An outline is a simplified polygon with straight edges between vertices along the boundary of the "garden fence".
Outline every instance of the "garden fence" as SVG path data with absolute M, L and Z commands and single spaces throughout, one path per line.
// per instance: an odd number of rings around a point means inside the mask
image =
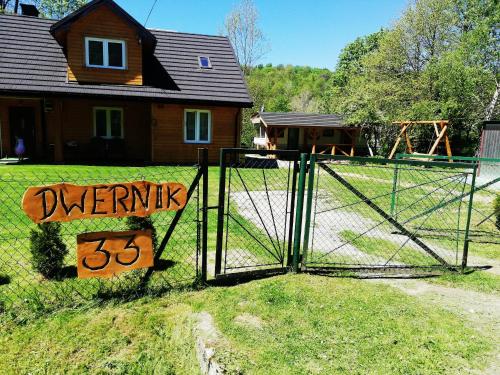
M 6 304 L 25 302 L 45 304 L 50 303 L 62 304 L 67 303 L 72 304 L 95 297 L 130 296 L 141 294 L 145 292 L 156 293 L 174 286 L 179 287 L 191 285 L 206 276 L 202 273 L 201 257 L 206 241 L 206 209 L 206 200 L 202 193 L 203 180 L 206 186 L 207 170 L 206 163 L 203 159 L 199 165 L 187 166 L 156 166 L 134 167 L 94 166 L 4 166 L 0 171 L 0 194 L 3 198 L 0 210 L 0 298 Z M 157 238 L 154 267 L 127 272 L 108 278 L 97 278 L 81 279 L 77 277 L 76 241 L 77 235 L 90 232 L 113 231 L 126 231 L 131 229 L 126 218 L 104 218 L 75 220 L 61 223 L 61 236 L 69 251 L 61 271 L 49 280 L 34 270 L 30 246 L 30 236 L 32 231 L 37 229 L 37 225 L 27 217 L 21 206 L 23 195 L 29 187 L 61 184 L 89 185 L 130 182 L 147 181 L 154 183 L 179 182 L 188 188 L 188 201 L 183 210 L 158 212 L 151 215 Z
M 498 178 L 497 171 L 485 182 L 487 161 L 454 160 L 450 161 L 406 160 L 400 154 L 396 160 L 323 155 L 308 155 L 293 151 L 265 151 L 238 149 L 222 149 L 218 192 L 213 183 L 210 192 L 206 150 L 202 150 L 199 164 L 190 166 L 115 167 L 111 166 L 9 166 L 0 168 L 0 192 L 2 199 L 0 218 L 0 298 L 5 303 L 73 304 L 93 298 L 133 296 L 160 292 L 175 287 L 185 287 L 211 279 L 254 277 L 261 274 L 295 271 L 334 272 L 339 270 L 413 273 L 450 269 L 460 270 L 467 266 L 469 244 L 473 241 L 498 242 L 498 230 L 492 212 Z M 61 184 L 90 185 L 147 181 L 154 183 L 175 182 L 183 184 L 188 189 L 186 206 L 178 211 L 161 211 L 151 215 L 158 237 L 153 267 L 126 272 L 109 278 L 78 279 L 76 254 L 77 234 L 107 231 L 127 231 L 130 227 L 127 218 L 104 218 L 75 220 L 61 223 L 62 239 L 69 250 L 62 269 L 54 278 L 46 278 L 34 269 L 30 247 L 30 234 L 38 227 L 23 211 L 21 202 L 28 187 Z M 208 206 L 208 196 L 219 200 L 216 206 Z

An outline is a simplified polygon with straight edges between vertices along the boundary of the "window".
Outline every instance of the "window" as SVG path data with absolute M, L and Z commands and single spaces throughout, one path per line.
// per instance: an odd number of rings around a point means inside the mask
M 89 67 L 96 67 L 118 69 L 126 69 L 126 59 L 125 42 L 120 40 L 112 40 L 96 38 L 85 38 L 86 58 L 86 65 Z
M 202 110 L 185 110 L 185 124 L 184 139 L 186 143 L 210 143 L 211 139 L 211 115 L 210 111 Z
M 97 137 L 109 139 L 114 138 L 123 138 L 123 110 L 120 108 L 113 108 L 95 107 L 94 110 L 94 136 Z
M 212 68 L 211 62 L 209 57 L 201 56 L 197 59 L 199 59 L 199 64 L 200 68 L 204 69 L 208 69 Z

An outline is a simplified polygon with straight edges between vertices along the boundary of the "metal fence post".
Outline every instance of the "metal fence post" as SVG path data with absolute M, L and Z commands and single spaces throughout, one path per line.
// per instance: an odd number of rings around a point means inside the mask
M 306 172 L 307 168 L 307 154 L 301 154 L 300 163 L 299 182 L 298 184 L 297 201 L 294 234 L 293 257 L 293 271 L 297 273 L 299 266 L 300 247 L 301 235 L 302 223 L 303 209 L 303 205 L 305 185 Z
M 462 272 L 467 267 L 467 263 L 469 244 L 470 240 L 469 238 L 469 234 L 473 205 L 473 200 L 475 188 L 477 170 L 478 166 L 475 162 L 473 166 L 473 171 L 470 191 L 469 198 L 469 202 L 468 207 L 466 224 L 464 240 L 464 245 L 462 261 Z
M 294 231 L 295 209 L 295 201 L 297 190 L 297 176 L 299 172 L 299 159 L 300 155 L 298 151 L 294 157 L 293 162 L 293 170 L 291 190 L 290 214 L 289 225 L 288 237 L 287 256 L 287 264 L 286 262 L 287 267 L 292 266 L 293 255 L 292 254 L 292 248 L 294 244 L 294 234 L 293 229 Z
M 203 184 L 202 197 L 202 260 L 202 272 L 201 274 L 203 283 L 207 281 L 207 277 L 208 237 L 208 148 L 204 148 L 200 150 L 201 154 L 201 162 L 200 166 L 202 170 L 202 180 Z
M 394 166 L 393 184 L 392 188 L 391 201 L 391 216 L 394 217 L 396 212 L 397 196 L 398 187 L 399 181 L 399 162 L 398 164 L 399 157 L 398 159 L 399 154 L 397 154 Z
M 303 253 L 303 257 L 302 264 L 306 264 L 309 241 L 310 231 L 311 216 L 312 212 L 313 196 L 314 188 L 315 170 L 315 166 L 317 158 L 317 154 L 311 154 L 310 159 L 309 171 L 307 191 L 306 205 L 305 220 L 303 242 L 303 247 L 302 251 Z
M 226 153 L 224 149 L 221 149 L 220 155 L 219 180 L 219 191 L 218 204 L 217 227 L 216 249 L 215 264 L 215 276 L 221 273 L 222 252 L 223 242 L 224 216 L 225 184 L 226 186 Z

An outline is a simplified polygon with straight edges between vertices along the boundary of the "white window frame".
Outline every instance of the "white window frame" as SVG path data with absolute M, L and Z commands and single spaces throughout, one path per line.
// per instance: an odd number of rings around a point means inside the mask
M 212 69 L 212 65 L 211 60 L 209 56 L 198 56 L 198 60 L 199 66 L 201 69 Z M 208 66 L 202 66 L 201 60 L 203 59 L 201 58 L 206 58 L 208 62 Z
M 87 67 L 96 68 L 101 68 L 123 70 L 127 70 L 127 62 L 126 55 L 127 57 L 126 48 L 126 42 L 123 40 L 107 39 L 103 38 L 89 37 L 85 37 L 85 63 Z M 89 42 L 92 41 L 103 42 L 103 65 L 98 65 L 90 64 L 89 57 Z M 109 51 L 108 44 L 111 43 L 118 43 L 122 45 L 122 59 L 123 65 L 122 67 L 112 66 L 109 65 Z
M 102 139 L 124 139 L 124 123 L 123 108 L 115 107 L 93 107 L 93 131 L 94 137 L 98 137 Z M 121 116 L 121 137 L 111 136 L 111 111 L 119 111 Z M 96 116 L 97 110 L 106 110 L 106 136 L 97 136 L 97 125 Z
M 212 139 L 212 114 L 210 110 L 192 109 L 185 109 L 184 114 L 184 122 L 183 126 L 184 130 L 184 142 L 190 144 L 207 144 L 211 143 Z M 187 140 L 187 113 L 196 113 L 195 120 L 195 140 Z M 208 140 L 200 140 L 200 113 L 208 113 Z

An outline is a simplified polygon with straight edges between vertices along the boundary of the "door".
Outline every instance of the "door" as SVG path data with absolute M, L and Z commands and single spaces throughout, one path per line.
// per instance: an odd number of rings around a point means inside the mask
M 297 150 L 299 145 L 299 128 L 288 128 L 288 132 L 287 149 L 290 150 Z
M 11 156 L 15 154 L 15 150 L 18 138 L 23 140 L 23 142 L 25 151 L 23 155 L 25 157 L 33 157 L 35 154 L 35 109 L 32 107 L 11 107 L 9 110 Z

